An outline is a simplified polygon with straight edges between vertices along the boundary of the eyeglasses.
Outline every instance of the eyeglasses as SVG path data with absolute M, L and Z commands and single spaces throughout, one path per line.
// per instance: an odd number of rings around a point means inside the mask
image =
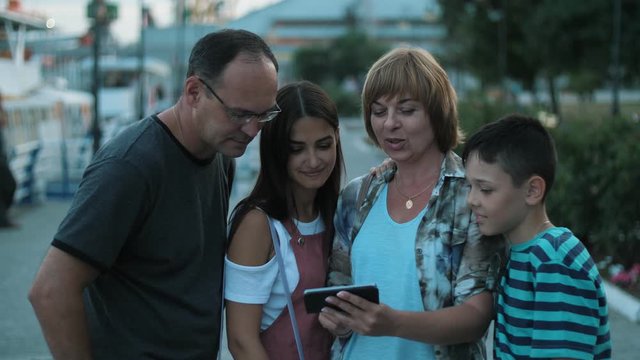
M 242 124 L 243 125 L 249 123 L 255 119 L 260 123 L 268 122 L 274 119 L 281 111 L 281 110 L 277 103 L 272 109 L 260 114 L 254 113 L 249 111 L 233 109 L 227 106 L 224 102 L 215 92 L 205 81 L 198 77 L 197 78 L 213 95 L 221 104 L 230 120 L 238 124 Z

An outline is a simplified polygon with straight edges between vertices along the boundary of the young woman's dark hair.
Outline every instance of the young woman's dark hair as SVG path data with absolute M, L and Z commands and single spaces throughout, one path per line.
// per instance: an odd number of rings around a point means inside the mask
M 260 171 L 255 185 L 249 196 L 239 202 L 231 216 L 229 239 L 231 239 L 244 215 L 253 208 L 259 208 L 265 211 L 272 218 L 282 221 L 291 216 L 295 217 L 297 212 L 295 208 L 291 209 L 294 214 L 290 214 L 290 207 L 294 206 L 293 195 L 287 168 L 290 151 L 290 138 L 293 125 L 298 120 L 304 117 L 313 117 L 326 120 L 337 133 L 339 128 L 337 109 L 334 103 L 319 86 L 307 81 L 301 81 L 286 85 L 279 90 L 276 101 L 282 110 L 274 120 L 266 123 L 260 134 Z M 315 206 L 319 211 L 326 228 L 325 235 L 330 241 L 333 237 L 333 218 L 341 185 L 341 177 L 344 169 L 343 158 L 339 139 L 336 135 L 336 164 L 331 174 L 325 183 L 318 191 L 315 198 Z

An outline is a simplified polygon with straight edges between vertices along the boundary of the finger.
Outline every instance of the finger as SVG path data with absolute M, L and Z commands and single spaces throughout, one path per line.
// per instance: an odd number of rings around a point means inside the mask
M 350 317 L 357 317 L 359 313 L 364 310 L 350 300 L 357 298 L 362 299 L 357 296 L 352 294 L 345 291 L 342 291 L 336 295 L 339 297 L 330 296 L 325 301 L 330 304 L 338 310 L 336 316 L 343 315 Z M 344 296 L 352 296 L 348 298 Z
M 379 167 L 381 172 L 383 172 L 394 167 L 395 166 L 395 162 L 390 158 L 386 158 Z
M 361 297 L 351 293 L 347 291 L 342 291 L 337 294 L 338 299 L 342 300 L 357 309 L 361 311 L 367 311 L 371 306 L 375 304 Z
M 335 324 L 335 329 L 340 329 L 351 328 L 353 320 L 348 314 L 340 310 L 335 309 L 331 307 L 325 307 L 321 309 L 321 313 L 323 316 L 324 320 Z
M 325 313 L 321 312 L 319 316 L 319 321 L 323 327 L 333 334 L 335 336 L 344 336 L 350 333 L 351 329 L 343 325 L 339 324 L 333 320 L 330 314 Z
M 321 314 L 325 314 L 331 318 L 333 322 L 338 322 L 342 321 L 345 317 L 346 313 L 340 309 L 339 304 L 345 302 L 335 297 L 330 297 L 325 300 L 330 306 L 326 306 L 321 309 Z
M 321 312 L 318 318 L 321 325 L 325 328 L 332 332 L 336 331 L 339 327 L 337 323 L 333 317 L 329 314 Z

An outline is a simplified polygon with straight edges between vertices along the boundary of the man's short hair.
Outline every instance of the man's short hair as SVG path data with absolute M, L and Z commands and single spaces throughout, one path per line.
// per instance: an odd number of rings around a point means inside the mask
M 472 152 L 476 153 L 481 161 L 491 164 L 497 163 L 512 179 L 514 185 L 519 186 L 532 176 L 536 175 L 542 177 L 546 183 L 545 198 L 554 183 L 557 158 L 554 142 L 550 134 L 538 119 L 518 114 L 512 114 L 484 126 L 468 139 L 463 150 L 462 158 L 465 163 Z
M 258 61 L 265 57 L 272 61 L 277 72 L 279 68 L 278 63 L 270 48 L 262 38 L 255 34 L 246 30 L 230 29 L 224 29 L 222 30 L 210 33 L 201 38 L 194 46 L 191 52 L 186 76 L 189 77 L 195 75 L 202 77 L 214 83 L 218 81 L 226 66 L 236 58 L 240 53 Z

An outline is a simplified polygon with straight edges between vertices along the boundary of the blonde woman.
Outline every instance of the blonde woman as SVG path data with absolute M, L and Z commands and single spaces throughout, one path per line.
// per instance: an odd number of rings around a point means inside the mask
M 400 48 L 391 51 L 379 59 L 368 72 L 362 96 L 365 126 L 369 136 L 397 165 L 382 177 L 363 176 L 350 182 L 340 195 L 335 221 L 336 232 L 330 264 L 330 285 L 376 283 L 380 292 L 380 304 L 374 304 L 347 292 L 342 292 L 327 300 L 342 311 L 325 307 L 320 316 L 321 323 L 339 338 L 334 357 L 348 359 L 483 359 L 485 355 L 483 337 L 494 313 L 492 291 L 503 248 L 500 241 L 482 239 L 466 200 L 469 187 L 465 179 L 462 161 L 453 151 L 462 138 L 458 123 L 455 92 L 445 72 L 432 55 L 422 49 Z

